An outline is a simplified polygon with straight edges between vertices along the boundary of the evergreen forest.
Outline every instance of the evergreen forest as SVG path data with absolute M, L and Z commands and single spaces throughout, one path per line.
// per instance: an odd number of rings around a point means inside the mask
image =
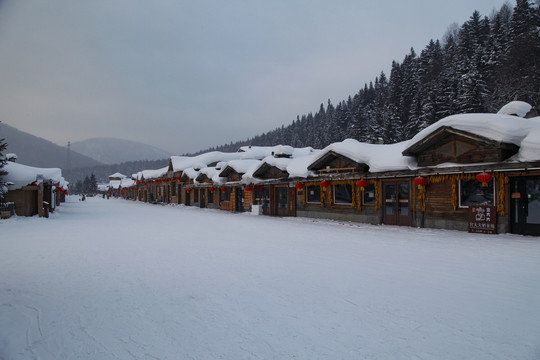
M 412 48 L 400 63 L 393 60 L 389 76 L 382 72 L 370 83 L 363 86 L 360 91 L 337 104 L 321 104 L 317 112 L 299 116 L 288 126 L 284 126 L 246 140 L 200 151 L 237 151 L 239 147 L 247 145 L 262 146 L 285 144 L 295 147 L 306 147 L 323 148 L 331 143 L 351 138 L 364 142 L 394 143 L 410 139 L 419 131 L 446 116 L 462 113 L 495 113 L 508 102 L 518 100 L 528 102 L 538 111 L 540 107 L 540 0 L 517 0 L 514 7 L 508 2 L 489 16 L 483 16 L 477 11 L 462 25 L 451 25 L 442 40 L 431 40 L 419 54 Z

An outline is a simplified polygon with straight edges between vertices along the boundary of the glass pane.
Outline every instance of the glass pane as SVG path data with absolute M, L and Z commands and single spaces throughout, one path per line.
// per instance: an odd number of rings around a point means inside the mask
M 277 201 L 278 208 L 287 208 L 288 204 L 287 199 L 287 188 L 276 188 L 277 193 L 278 203 Z
M 395 214 L 396 199 L 395 196 L 395 185 L 391 184 L 393 185 L 385 185 L 385 212 L 387 215 L 391 215 Z
M 526 188 L 528 204 L 527 223 L 530 224 L 540 224 L 540 180 L 534 180 L 526 180 Z
M 399 215 L 403 215 L 407 216 L 408 215 L 409 207 L 409 184 L 404 183 L 406 184 L 399 184 Z
M 320 203 L 321 199 L 321 193 L 320 186 L 316 185 L 314 186 L 309 186 L 306 191 L 307 195 L 307 202 L 310 203 Z
M 374 184 L 370 184 L 364 188 L 363 195 L 363 204 L 367 205 L 371 205 L 375 204 L 375 186 Z
M 352 186 L 350 185 L 335 185 L 334 188 L 334 202 L 337 204 L 352 204 Z
M 483 205 L 494 205 L 494 181 L 489 182 L 487 187 L 483 187 L 479 181 L 475 180 L 460 180 L 460 206 Z

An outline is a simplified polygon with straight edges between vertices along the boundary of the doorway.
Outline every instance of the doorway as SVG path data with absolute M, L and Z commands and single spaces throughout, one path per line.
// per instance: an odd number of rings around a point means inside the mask
M 516 234 L 531 235 L 540 235 L 540 176 L 533 176 L 529 177 L 515 177 L 511 178 L 510 186 L 511 198 L 511 232 Z
M 410 185 L 409 181 L 397 181 L 388 181 L 383 183 L 383 196 L 384 202 L 383 207 L 383 223 L 389 225 L 410 226 L 410 208 L 409 203 L 410 189 Z

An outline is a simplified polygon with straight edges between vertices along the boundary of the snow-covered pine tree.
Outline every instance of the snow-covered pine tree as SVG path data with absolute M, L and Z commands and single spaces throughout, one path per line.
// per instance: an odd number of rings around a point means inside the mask
M 4 152 L 5 152 L 7 148 L 7 144 L 5 141 L 5 139 L 1 138 L 0 141 L 0 203 L 2 203 L 4 197 L 7 192 L 7 185 L 3 180 L 5 175 L 7 175 L 7 171 L 3 169 L 7 162 Z

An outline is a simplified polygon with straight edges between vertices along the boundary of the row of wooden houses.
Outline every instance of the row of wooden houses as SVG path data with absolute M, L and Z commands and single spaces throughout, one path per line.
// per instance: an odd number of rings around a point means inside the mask
M 321 150 L 309 148 L 296 149 L 289 146 L 261 147 L 241 147 L 237 153 L 211 152 L 191 157 L 171 156 L 168 166 L 162 169 L 141 171 L 130 178 L 111 179 L 111 190 L 120 196 L 155 203 L 168 203 L 213 208 L 234 212 L 250 211 L 254 213 L 272 216 L 295 216 L 353 221 L 366 223 L 459 230 L 478 232 L 540 235 L 540 117 L 530 117 L 530 105 L 513 101 L 497 114 L 464 114 L 447 117 L 423 130 L 409 141 L 390 145 L 360 143 L 352 139 L 332 144 Z

